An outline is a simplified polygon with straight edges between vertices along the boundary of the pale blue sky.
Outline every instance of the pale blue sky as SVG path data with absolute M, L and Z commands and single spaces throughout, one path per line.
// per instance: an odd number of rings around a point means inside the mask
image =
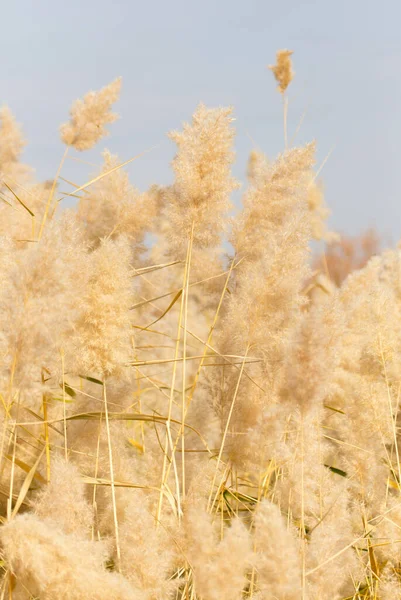
M 171 182 L 170 162 L 175 147 L 164 134 L 189 119 L 199 100 L 211 106 L 234 105 L 237 129 L 235 174 L 243 181 L 252 138 L 271 158 L 283 148 L 281 99 L 266 65 L 274 61 L 277 48 L 292 48 L 296 77 L 290 89 L 289 125 L 290 135 L 306 107 L 307 113 L 297 142 L 317 139 L 319 162 L 335 147 L 322 173 L 328 203 L 333 211 L 330 226 L 352 234 L 373 226 L 396 241 L 401 235 L 400 161 L 401 151 L 401 35 L 401 0 L 247 0 L 159 1 L 115 0 L 15 0 L 2 6 L 0 90 L 0 104 L 8 103 L 22 124 L 29 143 L 23 159 L 36 167 L 39 178 L 50 178 L 55 174 L 63 149 L 58 137 L 58 125 L 67 119 L 70 103 L 90 89 L 98 89 L 119 75 L 123 76 L 122 97 L 116 108 L 123 118 L 111 127 L 111 136 L 89 153 L 80 153 L 79 157 L 100 164 L 99 153 L 105 146 L 125 160 L 154 145 L 158 146 L 128 168 L 134 185 L 144 190 L 149 184 Z M 82 184 L 87 173 L 82 165 L 69 160 L 63 174 Z

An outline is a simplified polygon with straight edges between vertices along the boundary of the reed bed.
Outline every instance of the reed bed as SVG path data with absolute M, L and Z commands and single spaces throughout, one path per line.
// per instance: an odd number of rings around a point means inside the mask
M 272 161 L 257 150 L 250 155 L 241 209 L 232 218 L 230 197 L 239 184 L 232 175 L 234 136 L 233 109 L 197 106 L 191 122 L 169 135 L 178 148 L 172 164 L 174 183 L 140 192 L 131 184 L 124 167 L 137 157 L 121 159 L 104 150 L 102 167 L 81 184 L 63 177 L 67 157 L 97 145 L 117 116 L 111 111 L 120 93 L 121 79 L 76 101 L 60 133 L 66 149 L 54 181 L 40 183 L 20 158 L 25 142 L 19 126 L 7 106 L 0 111 L 0 531 L 1 569 L 0 600 L 244 600 L 401 600 L 401 477 L 398 418 L 401 383 L 401 250 L 379 252 L 345 277 L 332 277 L 327 262 L 312 268 L 311 241 L 339 239 L 327 226 L 328 213 L 315 164 L 315 142 L 297 148 L 288 145 L 287 122 L 289 84 L 294 76 L 290 50 L 281 50 L 272 69 L 283 103 L 284 151 Z M 76 198 L 77 207 L 65 209 L 65 198 Z

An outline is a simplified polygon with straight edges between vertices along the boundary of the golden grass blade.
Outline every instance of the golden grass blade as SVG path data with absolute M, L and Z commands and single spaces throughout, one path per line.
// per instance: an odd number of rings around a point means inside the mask
M 168 306 L 158 318 L 153 321 L 147 326 L 143 329 L 145 330 L 149 327 L 153 326 L 155 324 L 159 321 L 171 310 L 174 305 L 178 300 L 181 296 L 183 291 L 182 288 L 174 297 L 173 299 Z
M 76 189 L 74 193 L 77 193 L 85 189 L 94 183 L 106 177 L 113 172 L 118 170 L 129 164 L 137 159 L 153 150 L 158 146 L 153 146 L 153 147 L 143 152 L 138 154 L 130 159 L 114 167 L 103 173 L 102 173 Z M 63 196 L 56 201 L 60 202 L 66 198 L 71 196 L 73 194 L 71 193 Z
M 19 492 L 18 497 L 13 509 L 12 513 L 11 518 L 15 517 L 23 503 L 28 492 L 34 477 L 43 455 L 45 451 L 45 448 L 43 448 L 36 461 L 29 471 Z
M 21 468 L 21 469 L 27 473 L 31 472 L 31 468 L 28 464 L 16 457 L 14 460 L 15 464 Z M 35 472 L 33 476 L 36 479 L 41 483 L 46 485 L 47 481 L 39 472 Z M 5 456 L 11 463 L 13 459 L 12 455 L 7 454 Z
M 13 195 L 15 198 L 24 209 L 33 217 L 35 217 L 35 215 L 29 207 L 24 203 L 10 186 L 4 181 L 2 182 Z

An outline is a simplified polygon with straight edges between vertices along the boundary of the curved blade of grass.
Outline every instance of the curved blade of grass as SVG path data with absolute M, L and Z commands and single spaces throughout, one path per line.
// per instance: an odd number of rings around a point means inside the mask
M 28 464 L 21 460 L 17 458 L 14 458 L 14 462 L 18 466 L 24 471 L 28 474 L 30 472 L 31 468 Z M 34 478 L 41 482 L 41 483 L 46 484 L 47 482 L 45 478 L 39 473 L 34 472 Z M 6 458 L 11 461 L 13 460 L 12 456 L 6 453 L 5 458 Z
M 149 327 L 150 327 L 162 319 L 171 309 L 177 301 L 181 296 L 183 291 L 181 288 L 174 297 L 173 299 L 165 310 L 157 319 L 152 322 L 146 327 L 145 326 L 144 331 Z
M 32 217 L 35 217 L 34 213 L 29 208 L 18 196 L 7 183 L 3 180 L 3 182 L 2 182 L 13 195 L 16 199 L 23 207 Z
M 25 499 L 41 459 L 45 451 L 45 447 L 44 447 L 38 457 L 34 464 L 28 473 L 21 488 L 15 505 L 11 515 L 12 519 L 18 512 Z

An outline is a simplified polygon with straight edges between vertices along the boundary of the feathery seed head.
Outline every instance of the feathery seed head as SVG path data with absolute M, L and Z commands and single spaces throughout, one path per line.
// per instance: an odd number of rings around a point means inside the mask
M 191 124 L 185 124 L 182 132 L 171 132 L 170 137 L 178 145 L 178 152 L 172 163 L 175 175 L 175 182 L 166 195 L 166 215 L 170 224 L 171 253 L 181 253 L 186 250 L 188 238 L 194 223 L 194 248 L 214 247 L 219 244 L 221 235 L 226 225 L 225 218 L 230 206 L 230 194 L 238 186 L 230 171 L 234 156 L 232 149 L 235 130 L 230 126 L 233 121 L 231 108 L 210 109 L 200 104 L 194 114 Z
M 62 125 L 60 129 L 62 141 L 69 146 L 73 146 L 76 150 L 83 151 L 91 148 L 102 138 L 108 135 L 105 125 L 112 123 L 119 117 L 111 111 L 111 106 L 118 100 L 121 87 L 121 78 L 118 78 L 97 92 L 92 91 L 86 94 L 82 100 L 80 99 L 73 104 L 70 113 L 71 117 L 70 121 Z
M 276 54 L 276 64 L 268 67 L 273 73 L 276 80 L 278 84 L 278 89 L 281 94 L 285 94 L 284 93 L 294 77 L 294 73 L 292 69 L 292 62 L 290 57 L 294 52 L 283 48 L 283 50 L 279 50 Z

